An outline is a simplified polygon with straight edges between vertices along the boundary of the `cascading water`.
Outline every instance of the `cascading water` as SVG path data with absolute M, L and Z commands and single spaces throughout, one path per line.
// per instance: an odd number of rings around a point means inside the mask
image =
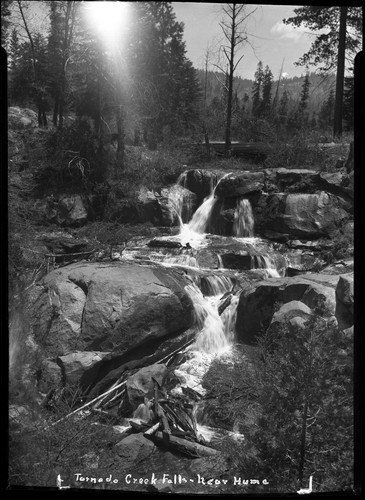
M 233 231 L 235 236 L 240 237 L 254 237 L 254 218 L 251 204 L 249 200 L 245 198 L 241 198 L 241 199 L 237 201 L 237 204 L 234 215 Z
M 210 300 L 203 296 L 200 290 L 194 283 L 185 287 L 186 291 L 191 298 L 194 304 L 196 324 L 199 332 L 197 335 L 196 341 L 193 348 L 208 354 L 216 354 L 227 350 L 229 344 L 224 332 L 224 325 L 216 307 L 214 307 L 214 299 Z
M 222 295 L 232 289 L 233 285 L 231 278 L 226 276 L 210 275 L 211 276 L 206 276 L 201 279 L 201 285 L 200 285 L 202 292 L 205 296 L 209 296 Z
M 194 306 L 195 316 L 196 339 L 194 343 L 186 349 L 185 355 L 189 358 L 175 370 L 175 374 L 180 380 L 181 386 L 187 386 L 198 391 L 200 393 L 204 395 L 205 391 L 201 384 L 204 376 L 214 358 L 224 355 L 229 356 L 234 338 L 234 310 L 237 306 L 238 299 L 231 302 L 222 315 L 218 314 L 218 305 L 222 297 L 221 293 L 210 297 L 204 296 L 196 284 L 192 283 L 184 288 L 192 300 Z M 176 388 L 177 392 L 182 389 Z
M 255 268 L 262 269 L 266 270 L 268 277 L 274 277 L 272 278 L 280 277 L 280 275 L 276 268 L 276 266 L 274 260 L 270 257 L 271 256 L 259 254 L 261 255 L 257 255 L 253 256 L 253 263 L 252 267 Z M 256 261 L 256 266 L 255 264 Z
M 221 180 L 231 174 L 227 173 L 220 179 L 214 187 L 213 177 L 211 180 L 211 192 L 209 196 L 207 196 L 203 202 L 193 215 L 189 223 L 182 226 L 180 232 L 180 236 L 182 243 L 198 242 L 199 243 L 203 238 L 215 204 L 217 200 L 215 197 L 215 192 Z
M 237 316 L 237 308 L 239 299 L 239 295 L 232 295 L 230 303 L 223 312 L 221 316 L 222 321 L 224 326 L 224 333 L 227 340 L 229 344 L 232 344 L 234 340 L 234 336 L 236 320 Z

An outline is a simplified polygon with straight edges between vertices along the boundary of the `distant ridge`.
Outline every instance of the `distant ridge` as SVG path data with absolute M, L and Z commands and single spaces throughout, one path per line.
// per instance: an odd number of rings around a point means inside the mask
M 308 113 L 317 112 L 320 106 L 327 98 L 331 89 L 335 87 L 335 75 L 330 74 L 325 77 L 319 75 L 313 72 L 309 74 L 310 85 L 310 96 L 308 106 Z M 278 100 L 285 90 L 289 93 L 289 97 L 291 102 L 299 101 L 304 77 L 282 78 L 280 82 Z M 208 106 L 214 98 L 220 98 L 223 86 L 220 82 L 224 82 L 224 74 L 213 71 L 208 71 L 207 94 Z M 249 102 L 252 102 L 252 90 L 253 80 L 239 77 L 234 77 L 234 90 L 241 102 L 246 93 L 249 97 Z M 197 69 L 197 75 L 203 89 L 204 88 L 205 74 L 205 70 Z M 272 96 L 274 96 L 276 90 L 277 80 L 274 80 L 273 85 Z

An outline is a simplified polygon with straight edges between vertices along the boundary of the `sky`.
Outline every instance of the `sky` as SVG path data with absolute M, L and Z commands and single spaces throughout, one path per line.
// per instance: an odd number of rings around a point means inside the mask
M 282 73 L 288 77 L 305 75 L 305 67 L 293 64 L 309 49 L 316 34 L 302 27 L 297 28 L 292 25 L 287 25 L 282 22 L 284 18 L 293 17 L 295 6 L 285 5 L 267 5 L 247 4 L 247 12 L 256 11 L 247 19 L 247 31 L 249 35 L 249 41 L 238 54 L 245 55 L 235 71 L 236 76 L 253 80 L 258 63 L 261 59 L 264 66 L 268 65 L 272 72 L 275 80 L 279 77 L 283 65 Z M 187 56 L 198 70 L 204 68 L 204 59 L 208 46 L 216 50 L 222 37 L 222 31 L 219 24 L 223 17 L 222 9 L 223 3 L 189 2 L 171 2 L 178 22 L 184 22 L 184 40 L 186 44 Z M 46 15 L 48 10 L 44 1 L 38 2 L 29 2 L 33 12 L 33 16 L 29 13 L 30 19 L 44 26 L 47 21 Z M 216 58 L 212 55 L 211 62 L 217 62 Z M 218 70 L 211 64 L 209 70 Z M 90 2 L 91 6 L 97 2 Z M 115 2 L 105 2 L 110 4 Z M 314 67 L 309 68 L 314 71 Z
M 305 29 L 283 24 L 282 19 L 294 16 L 294 6 L 280 5 L 253 5 L 246 5 L 250 11 L 257 9 L 249 18 L 246 30 L 252 35 L 249 37 L 250 43 L 245 46 L 239 54 L 245 54 L 236 71 L 236 75 L 243 78 L 254 79 L 254 74 L 257 68 L 257 64 L 261 60 L 264 66 L 268 65 L 277 80 L 284 60 L 283 73 L 288 77 L 305 75 L 305 67 L 293 65 L 310 47 L 314 36 Z M 196 69 L 204 68 L 204 57 L 209 46 L 217 47 L 222 36 L 222 32 L 219 23 L 222 19 L 222 13 L 221 8 L 223 4 L 216 3 L 186 2 L 171 2 L 178 22 L 184 22 L 184 39 L 186 43 L 187 55 Z M 210 70 L 218 70 L 211 65 Z

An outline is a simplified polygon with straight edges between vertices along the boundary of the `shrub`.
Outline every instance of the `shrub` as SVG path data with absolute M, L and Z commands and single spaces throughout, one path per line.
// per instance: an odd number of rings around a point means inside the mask
M 37 191 L 40 196 L 51 191 L 53 194 L 70 190 L 75 190 L 83 191 L 97 182 L 103 182 L 105 176 L 104 167 L 101 160 L 98 138 L 87 121 L 78 119 L 69 125 L 65 125 L 62 130 L 57 129 L 47 134 L 43 148 L 44 154 L 43 160 L 34 165 L 34 177 L 37 184 Z
M 319 258 L 326 262 L 327 264 L 331 264 L 337 261 L 347 259 L 353 256 L 353 245 L 354 243 L 353 238 L 353 234 L 348 234 L 344 235 L 338 234 L 332 240 L 331 248 L 328 250 L 324 250 L 320 253 Z
M 76 472 L 93 472 L 88 463 L 91 458 L 98 461 L 98 477 L 106 476 L 107 471 L 102 462 L 103 454 L 107 455 L 113 441 L 112 427 L 98 424 L 95 417 L 90 415 L 83 418 L 70 417 L 52 426 L 52 424 L 66 416 L 72 409 L 67 401 L 63 400 L 58 402 L 53 414 L 43 409 L 38 408 L 38 414 L 27 427 L 20 427 L 10 420 L 9 453 L 9 474 L 8 483 L 12 486 L 22 485 L 31 486 L 56 487 L 56 478 L 59 473 L 68 485 L 73 479 Z
M 324 170 L 325 168 L 327 157 L 326 153 L 318 144 L 318 139 L 315 135 L 300 131 L 287 141 L 279 139 L 271 144 L 270 145 L 269 153 L 264 163 L 265 168 L 311 168 Z

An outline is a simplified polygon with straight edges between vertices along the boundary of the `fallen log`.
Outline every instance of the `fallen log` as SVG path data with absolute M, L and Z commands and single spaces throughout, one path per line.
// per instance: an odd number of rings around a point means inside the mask
M 98 396 L 92 400 L 78 408 L 60 419 L 56 421 L 51 424 L 51 427 L 59 423 L 60 422 L 65 420 L 83 410 L 88 407 L 89 407 L 101 399 L 104 398 L 113 391 L 113 390 L 118 389 L 124 385 L 125 385 L 126 381 L 125 381 L 116 386 L 109 389 L 109 390 L 102 394 Z
M 169 435 L 167 440 L 164 436 L 163 432 L 157 431 L 152 435 L 147 437 L 158 445 L 161 445 L 175 450 L 186 455 L 197 458 L 211 456 L 221 454 L 218 450 L 204 446 L 195 442 L 189 441 L 186 440 L 173 435 Z
M 193 427 L 187 418 L 185 418 L 184 412 L 183 412 L 180 407 L 180 411 L 178 415 L 173 408 L 171 408 L 170 404 L 165 402 L 163 406 L 166 412 L 169 416 L 172 421 L 184 431 L 191 432 L 194 434 L 194 429 Z
M 152 435 L 157 431 L 160 426 L 160 422 L 158 422 L 152 426 L 143 433 L 145 437 L 148 437 Z
M 158 401 L 158 388 L 160 387 L 157 381 L 152 376 L 152 379 L 154 383 L 155 405 L 155 413 L 161 422 L 164 430 L 166 432 L 171 435 L 171 430 L 168 421 L 164 412 L 161 406 Z

